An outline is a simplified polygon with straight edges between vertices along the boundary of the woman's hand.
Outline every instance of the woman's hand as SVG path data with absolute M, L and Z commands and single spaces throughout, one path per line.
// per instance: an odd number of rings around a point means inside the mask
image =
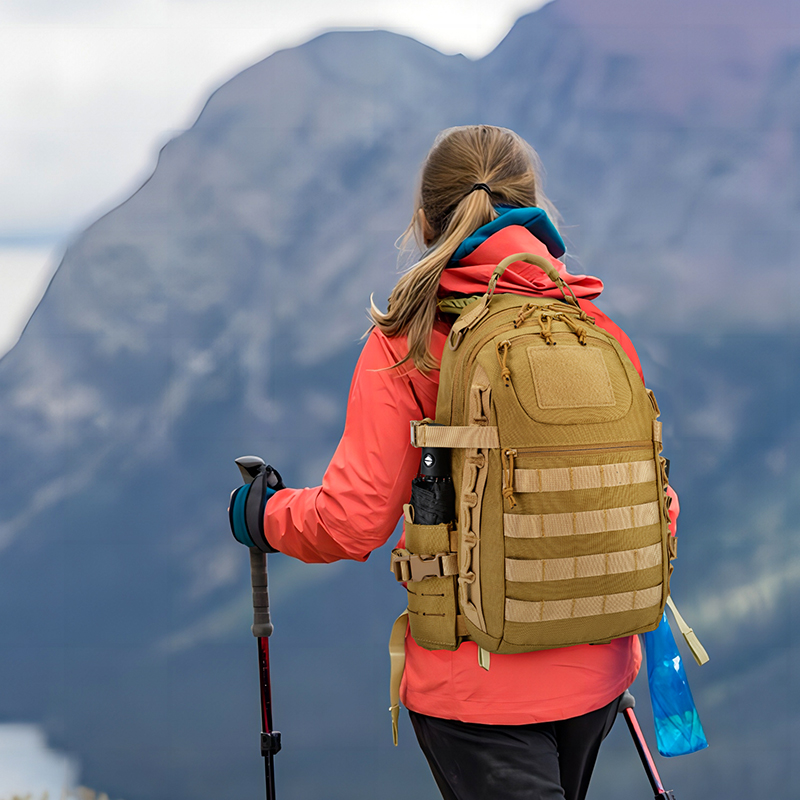
M 236 540 L 248 547 L 254 547 L 266 553 L 277 552 L 267 541 L 264 531 L 264 513 L 267 501 L 277 490 L 284 487 L 279 474 L 269 465 L 249 483 L 242 485 L 231 493 L 228 510 L 229 521 L 232 533 Z

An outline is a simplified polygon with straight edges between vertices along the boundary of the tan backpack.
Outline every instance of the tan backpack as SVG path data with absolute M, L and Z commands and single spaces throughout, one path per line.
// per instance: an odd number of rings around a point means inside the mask
M 444 311 L 460 311 L 443 352 L 435 427 L 424 421 L 412 424 L 414 445 L 453 448 L 452 475 L 458 500 L 454 525 L 416 526 L 407 508 L 406 549 L 393 553 L 393 569 L 399 580 L 408 581 L 410 632 L 418 644 L 429 649 L 455 649 L 464 638 L 474 640 L 485 652 L 514 653 L 585 643 L 600 643 L 656 628 L 669 594 L 670 559 L 675 557 L 675 539 L 669 535 L 666 484 L 658 405 L 617 340 L 588 317 L 549 261 L 533 254 L 518 254 L 504 260 L 494 271 L 486 294 L 461 309 L 445 301 Z M 565 300 L 494 293 L 496 282 L 507 266 L 519 260 L 539 265 L 563 291 Z
M 442 311 L 458 314 L 443 351 L 435 426 L 430 419 L 412 423 L 413 445 L 452 448 L 452 477 L 456 492 L 456 520 L 437 526 L 414 524 L 412 507 L 405 507 L 405 548 L 392 551 L 392 569 L 398 581 L 407 582 L 410 634 L 424 649 L 455 649 L 466 639 L 479 644 L 479 663 L 488 670 L 490 653 L 516 653 L 588 643 L 597 644 L 657 628 L 667 601 L 677 539 L 669 534 L 667 482 L 658 405 L 618 341 L 582 310 L 572 292 L 548 260 L 522 252 L 500 262 L 483 297 L 441 301 Z M 521 260 L 540 266 L 561 290 L 565 300 L 494 293 L 495 285 L 507 266 Z M 393 664 L 391 697 L 395 737 L 406 613 L 397 620 L 390 645 Z M 699 664 L 709 657 L 669 600 L 676 619 Z

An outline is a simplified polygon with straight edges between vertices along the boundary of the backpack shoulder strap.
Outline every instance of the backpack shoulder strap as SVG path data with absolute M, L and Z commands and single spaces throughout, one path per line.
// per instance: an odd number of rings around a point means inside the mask
M 440 299 L 437 304 L 440 311 L 448 314 L 459 315 L 471 304 L 482 297 L 482 295 L 473 295 L 464 297 L 448 296 Z

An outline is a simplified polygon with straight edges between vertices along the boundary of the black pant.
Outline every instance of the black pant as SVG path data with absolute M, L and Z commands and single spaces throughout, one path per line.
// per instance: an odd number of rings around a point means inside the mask
M 612 727 L 620 702 L 618 698 L 605 707 L 581 716 L 559 721 L 525 725 L 484 725 L 437 718 L 409 712 L 418 739 L 444 800 L 584 800 L 600 745 Z

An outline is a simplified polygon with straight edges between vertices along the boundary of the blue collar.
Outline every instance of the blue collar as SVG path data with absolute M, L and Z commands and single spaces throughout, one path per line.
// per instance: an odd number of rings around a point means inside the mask
M 565 245 L 560 235 L 543 209 L 536 207 L 519 208 L 505 205 L 499 205 L 494 208 L 499 215 L 496 219 L 479 228 L 459 245 L 451 259 L 448 266 L 456 266 L 459 261 L 469 255 L 491 236 L 506 227 L 517 225 L 524 227 L 545 245 L 552 256 L 558 258 L 565 253 Z

